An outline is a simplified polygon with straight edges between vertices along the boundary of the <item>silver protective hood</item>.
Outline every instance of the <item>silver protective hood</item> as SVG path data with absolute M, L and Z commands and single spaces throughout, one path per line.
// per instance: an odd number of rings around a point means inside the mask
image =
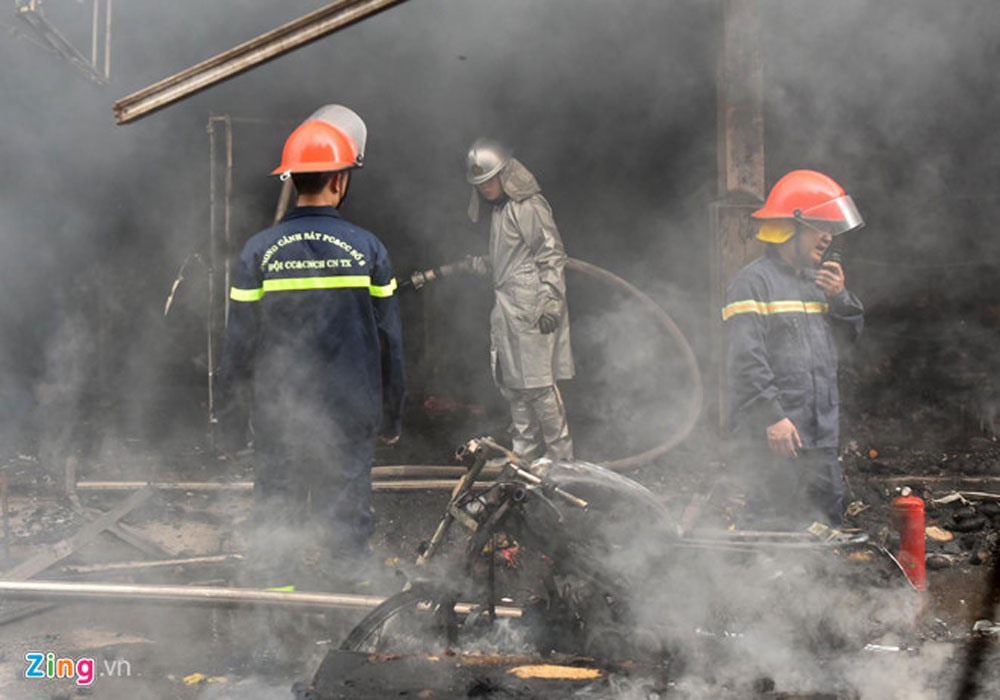
M 522 201 L 530 196 L 540 193 L 541 189 L 534 175 L 516 158 L 510 157 L 498 173 L 503 191 L 511 199 L 515 201 Z M 468 210 L 468 214 L 471 221 L 478 222 L 480 213 L 480 203 L 482 199 L 477 188 L 473 185 Z

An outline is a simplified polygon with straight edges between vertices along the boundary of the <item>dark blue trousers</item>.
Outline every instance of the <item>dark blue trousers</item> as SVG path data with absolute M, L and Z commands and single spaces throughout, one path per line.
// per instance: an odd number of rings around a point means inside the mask
M 256 452 L 255 515 L 272 526 L 301 530 L 304 537 L 315 539 L 314 544 L 336 554 L 347 556 L 361 556 L 367 552 L 369 538 L 375 529 L 371 500 L 371 470 L 374 454 L 374 442 L 367 439 L 355 443 L 331 445 L 316 444 L 280 446 L 261 446 Z
M 738 452 L 736 458 L 747 488 L 747 514 L 750 520 L 766 525 L 773 524 L 781 529 L 799 529 L 817 521 L 836 527 L 843 525 L 844 499 L 844 485 L 842 468 L 836 448 L 820 448 L 801 450 L 796 458 L 784 458 L 777 455 L 766 446 L 751 446 Z

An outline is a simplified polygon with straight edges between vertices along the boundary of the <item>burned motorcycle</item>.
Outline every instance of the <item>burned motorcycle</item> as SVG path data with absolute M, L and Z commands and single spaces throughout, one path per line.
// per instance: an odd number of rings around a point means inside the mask
M 489 438 L 477 438 L 463 445 L 457 456 L 470 465 L 452 494 L 438 527 L 417 558 L 418 577 L 367 615 L 344 640 L 340 650 L 390 652 L 427 651 L 431 642 L 448 649 L 487 644 L 509 646 L 515 636 L 526 652 L 588 655 L 606 659 L 632 658 L 651 649 L 636 649 L 636 643 L 659 636 L 641 633 L 643 625 L 629 597 L 639 564 L 662 556 L 677 538 L 677 529 L 665 508 L 645 487 L 615 472 L 590 463 L 538 460 L 529 465 Z M 656 548 L 646 558 L 641 548 Z
M 843 659 L 892 648 L 908 652 L 918 642 L 913 625 L 919 602 L 884 546 L 871 544 L 865 533 L 740 531 L 701 529 L 682 534 L 667 510 L 648 489 L 626 477 L 591 463 L 538 460 L 528 465 L 487 437 L 464 444 L 459 455 L 471 464 L 455 488 L 432 538 L 423 546 L 408 585 L 375 608 L 358 623 L 339 647 L 326 655 L 310 688 L 316 698 L 337 697 L 354 679 L 367 677 L 357 669 L 370 662 L 396 663 L 396 668 L 422 671 L 421 688 L 436 678 L 444 698 L 476 695 L 461 682 L 489 675 L 487 687 L 508 688 L 512 664 L 563 670 L 584 664 L 604 670 L 606 676 L 638 674 L 661 684 L 685 676 L 723 684 L 749 683 L 754 694 L 791 661 L 797 670 L 835 687 L 848 682 L 835 675 Z M 458 673 L 451 686 L 440 677 Z

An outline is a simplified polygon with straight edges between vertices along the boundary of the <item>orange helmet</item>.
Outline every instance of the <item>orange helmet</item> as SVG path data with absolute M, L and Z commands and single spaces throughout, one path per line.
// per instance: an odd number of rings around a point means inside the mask
M 754 212 L 751 216 L 764 222 L 757 234 L 758 238 L 767 242 L 780 243 L 791 238 L 794 233 L 793 220 L 810 225 L 821 224 L 824 231 L 837 235 L 863 226 L 864 222 L 852 199 L 836 181 L 820 172 L 809 170 L 795 170 L 784 175 L 772 188 L 763 207 Z
M 322 107 L 309 116 L 306 121 L 316 119 L 327 122 L 347 134 L 358 150 L 358 158 L 363 161 L 365 153 L 367 136 L 367 127 L 359 115 L 348 107 L 337 104 L 330 104 Z
M 272 171 L 271 175 L 280 175 L 285 180 L 292 173 L 317 172 L 336 172 L 362 166 L 358 149 L 348 135 L 342 130 L 323 120 L 312 119 L 304 122 L 290 134 L 284 145 L 281 164 Z

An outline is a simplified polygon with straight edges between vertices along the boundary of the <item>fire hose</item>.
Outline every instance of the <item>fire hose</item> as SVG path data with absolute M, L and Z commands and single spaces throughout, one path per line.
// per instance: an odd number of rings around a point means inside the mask
M 601 462 L 602 466 L 616 471 L 620 471 L 651 462 L 668 452 L 686 439 L 697 424 L 703 404 L 703 386 L 699 367 L 694 353 L 684 334 L 665 310 L 651 298 L 629 282 L 609 271 L 592 264 L 570 257 L 567 262 L 568 268 L 606 282 L 630 295 L 648 312 L 660 329 L 675 342 L 681 352 L 685 367 L 690 377 L 690 392 L 684 422 L 667 433 L 666 438 L 657 445 L 640 453 L 619 459 Z M 403 281 L 401 287 L 411 286 L 417 290 L 428 282 L 460 272 L 474 272 L 472 258 L 467 259 L 412 273 L 409 279 Z

